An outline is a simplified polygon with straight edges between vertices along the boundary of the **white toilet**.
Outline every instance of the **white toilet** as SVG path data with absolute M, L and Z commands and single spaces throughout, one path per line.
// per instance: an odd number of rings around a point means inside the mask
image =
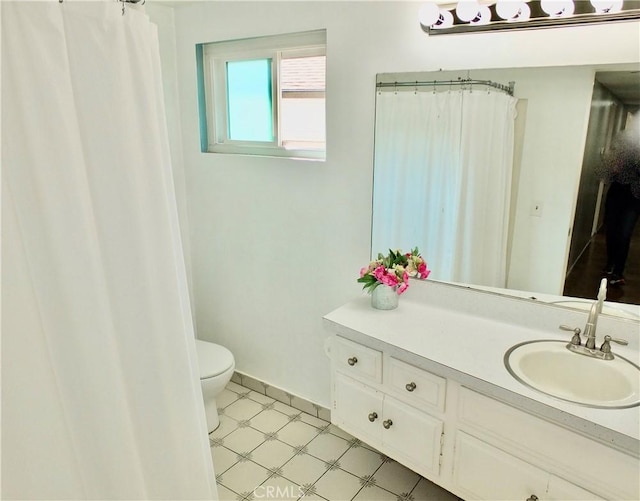
M 220 425 L 216 402 L 216 397 L 225 387 L 231 379 L 235 368 L 235 361 L 232 353 L 226 348 L 220 345 L 197 339 L 196 340 L 196 347 L 200 371 L 200 377 L 202 388 L 208 429 L 209 433 L 215 430 Z

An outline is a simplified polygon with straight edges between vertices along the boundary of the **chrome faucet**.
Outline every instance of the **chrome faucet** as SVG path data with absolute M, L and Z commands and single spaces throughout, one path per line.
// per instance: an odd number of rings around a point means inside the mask
M 584 346 L 581 345 L 580 332 L 580 328 L 573 328 L 563 325 L 559 327 L 564 330 L 574 331 L 574 335 L 567 347 L 570 351 L 581 354 L 605 360 L 613 360 L 614 356 L 611 350 L 610 341 L 623 345 L 629 344 L 626 340 L 612 338 L 608 335 L 604 336 L 604 341 L 599 349 L 596 348 L 596 334 L 598 319 L 602 311 L 606 294 L 607 279 L 606 278 L 601 281 L 597 299 L 591 307 L 589 313 L 583 334 L 587 339 Z
M 591 349 L 595 349 L 596 345 L 596 335 L 597 323 L 601 309 L 599 305 L 597 300 L 591 307 L 583 335 L 587 338 L 585 345 L 586 348 Z

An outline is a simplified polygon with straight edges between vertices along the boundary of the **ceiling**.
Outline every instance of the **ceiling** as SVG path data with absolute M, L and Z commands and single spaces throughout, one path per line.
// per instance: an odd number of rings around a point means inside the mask
M 640 71 L 611 71 L 609 72 L 597 72 L 595 78 L 599 82 L 606 87 L 621 101 L 626 105 L 633 106 L 640 106 Z

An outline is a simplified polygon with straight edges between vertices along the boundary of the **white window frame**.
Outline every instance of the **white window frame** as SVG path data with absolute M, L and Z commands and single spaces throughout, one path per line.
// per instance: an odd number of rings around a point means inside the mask
M 281 107 L 280 90 L 280 77 L 279 72 L 281 59 L 292 57 L 306 57 L 326 55 L 326 30 L 206 44 L 203 45 L 203 60 L 207 130 L 207 151 L 215 153 L 231 153 L 324 160 L 326 156 L 326 142 L 324 149 L 290 149 L 283 147 L 278 113 Z M 271 59 L 272 95 L 273 110 L 272 114 L 274 137 L 273 142 L 232 140 L 228 136 L 228 116 L 226 74 L 227 62 L 252 60 Z

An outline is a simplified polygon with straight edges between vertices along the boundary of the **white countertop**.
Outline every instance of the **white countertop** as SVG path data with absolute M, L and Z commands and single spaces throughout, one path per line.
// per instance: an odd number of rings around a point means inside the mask
M 426 302 L 423 298 L 406 294 L 401 297 L 399 308 L 389 311 L 375 310 L 370 306 L 370 296 L 364 296 L 346 304 L 325 316 L 325 322 L 333 332 L 370 346 L 388 351 L 399 350 L 413 362 L 428 370 L 437 370 L 471 388 L 483 392 L 555 422 L 598 438 L 637 455 L 640 448 L 640 407 L 621 409 L 600 409 L 570 403 L 546 395 L 525 386 L 512 377 L 506 369 L 503 359 L 505 352 L 517 343 L 539 339 L 569 340 L 571 334 L 546 327 L 530 328 L 519 322 L 497 320 L 489 315 L 477 315 L 456 306 L 437 304 L 436 295 Z M 530 306 L 493 298 L 493 302 L 502 306 L 506 316 L 518 316 L 514 310 L 530 308 Z M 640 366 L 640 354 L 637 349 L 616 346 L 613 351 Z M 443 302 L 453 305 L 459 304 L 454 296 Z M 541 311 L 539 307 L 528 313 L 539 317 Z M 451 291 L 436 290 L 435 294 L 441 297 Z M 523 324 L 531 325 L 527 318 L 521 318 Z M 558 308 L 552 308 L 551 314 L 558 315 Z M 576 321 L 567 313 L 568 323 Z M 459 290 L 453 294 L 466 293 Z

